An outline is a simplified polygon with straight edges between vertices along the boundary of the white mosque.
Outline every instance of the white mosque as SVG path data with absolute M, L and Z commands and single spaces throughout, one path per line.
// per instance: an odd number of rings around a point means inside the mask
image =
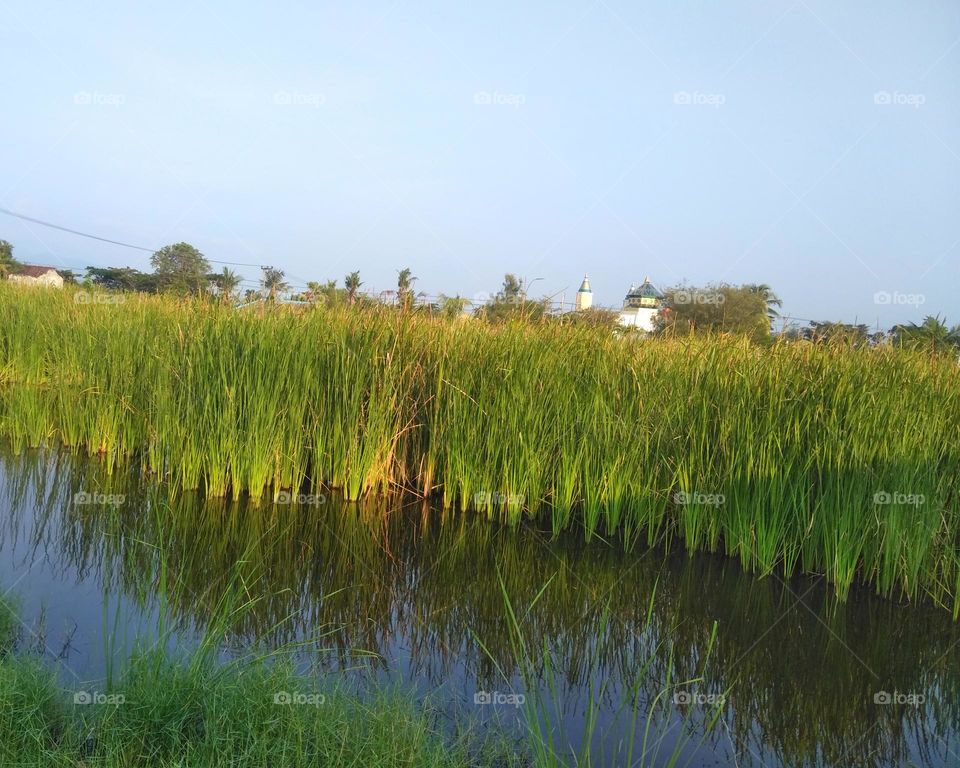
M 664 295 L 654 285 L 647 276 L 640 285 L 632 285 L 625 298 L 619 313 L 618 321 L 620 325 L 649 332 L 654 329 L 654 318 L 663 306 Z M 593 294 L 589 282 L 588 276 L 585 275 L 582 283 L 576 295 L 575 308 L 578 312 L 593 307 Z

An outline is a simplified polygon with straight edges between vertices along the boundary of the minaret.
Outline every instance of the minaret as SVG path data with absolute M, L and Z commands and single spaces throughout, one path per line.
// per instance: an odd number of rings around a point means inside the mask
M 580 311 L 590 309 L 592 305 L 593 296 L 587 275 L 585 275 L 582 283 L 576 295 L 575 307 L 576 311 Z

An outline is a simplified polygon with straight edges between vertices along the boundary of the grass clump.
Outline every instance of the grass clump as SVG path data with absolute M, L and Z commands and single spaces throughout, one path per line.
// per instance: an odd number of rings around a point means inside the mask
M 100 768 L 155 766 L 291 766 L 399 766 L 431 768 L 510 764 L 510 753 L 491 751 L 476 738 L 452 738 L 440 730 L 437 717 L 391 691 L 365 696 L 323 682 L 317 689 L 285 663 L 180 664 L 155 652 L 135 658 L 107 690 L 62 690 L 51 673 L 33 661 L 10 656 L 0 662 L 0 764 Z
M 18 448 L 62 442 L 101 455 L 107 468 L 123 460 L 212 496 L 278 497 L 281 492 L 341 488 L 349 499 L 399 488 L 442 498 L 445 505 L 515 522 L 525 515 L 547 520 L 555 532 L 576 524 L 589 536 L 622 533 L 629 544 L 680 541 L 689 549 L 726 552 L 754 573 L 824 573 L 842 598 L 858 580 L 887 595 L 928 596 L 960 616 L 960 371 L 954 359 L 897 349 L 789 342 L 760 346 L 728 335 L 636 341 L 590 327 L 456 322 L 374 307 L 242 312 L 201 302 L 132 295 L 117 303 L 75 303 L 68 294 L 0 285 L 0 432 Z

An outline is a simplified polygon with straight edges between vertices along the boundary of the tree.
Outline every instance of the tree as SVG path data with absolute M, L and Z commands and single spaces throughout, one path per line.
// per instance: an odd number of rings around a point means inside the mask
M 513 274 L 507 273 L 504 278 L 503 285 L 497 297 L 501 301 L 508 302 L 512 301 L 518 303 L 525 298 L 525 290 L 520 280 Z
M 896 346 L 904 348 L 925 351 L 935 355 L 956 355 L 960 348 L 960 326 L 949 327 L 937 316 L 927 316 L 920 325 L 913 323 L 895 326 L 891 331 L 893 342 Z
M 506 322 L 511 320 L 532 321 L 541 321 L 547 313 L 548 306 L 546 300 L 537 301 L 528 299 L 521 282 L 515 275 L 508 273 L 504 277 L 503 285 L 492 301 L 488 302 L 479 312 L 488 322 L 497 323 Z
M 86 270 L 85 281 L 95 286 L 110 290 L 133 291 L 151 293 L 156 293 L 160 289 L 162 278 L 155 274 L 145 274 L 131 267 L 103 268 L 88 266 Z
M 151 264 L 160 280 L 161 289 L 185 294 L 201 292 L 206 286 L 210 265 L 199 250 L 187 243 L 182 242 L 165 246 L 154 253 L 151 259 Z
M 412 275 L 412 271 L 408 268 L 404 268 L 398 272 L 397 293 L 398 303 L 405 309 L 412 303 L 413 297 L 413 284 L 418 278 Z
M 19 269 L 22 265 L 13 258 L 13 248 L 12 244 L 5 240 L 0 240 L 0 279 L 5 278 Z
M 810 321 L 809 327 L 800 330 L 799 335 L 803 339 L 820 344 L 841 344 L 856 347 L 865 346 L 869 344 L 872 338 L 866 325 L 862 324 L 849 324 L 841 322 L 825 321 Z
M 271 267 L 265 267 L 263 276 L 261 281 L 262 289 L 267 295 L 267 297 L 271 302 L 276 300 L 276 294 L 286 292 L 289 288 L 288 283 L 284 280 L 285 272 L 281 270 Z
M 332 306 L 340 303 L 345 300 L 346 291 L 337 288 L 336 280 L 329 279 L 324 282 L 313 281 L 307 282 L 307 290 L 304 297 L 309 301 L 316 303 L 322 303 L 327 306 Z
M 344 281 L 344 285 L 347 292 L 347 298 L 348 302 L 351 306 L 356 302 L 358 291 L 362 284 L 360 278 L 359 271 L 353 271 L 345 276 Z
M 60 269 L 62 270 L 57 270 L 58 274 L 63 278 L 65 284 L 72 285 L 76 285 L 78 281 L 78 276 L 73 270 L 67 269 Z
M 752 286 L 734 286 L 726 284 L 712 284 L 702 288 L 679 286 L 668 289 L 665 294 L 664 306 L 654 320 L 654 332 L 660 335 L 711 332 L 742 334 L 758 341 L 769 339 L 770 333 L 767 298 L 765 294 L 752 290 Z
M 439 313 L 445 317 L 451 319 L 458 318 L 463 316 L 469 303 L 467 299 L 459 296 L 449 297 L 442 294 L 438 298 L 436 308 Z
M 241 279 L 239 275 L 228 268 L 224 267 L 221 272 L 208 275 L 209 282 L 215 287 L 221 299 L 225 302 L 232 302 L 236 289 L 240 286 Z
M 594 327 L 608 329 L 612 331 L 619 329 L 623 331 L 619 323 L 619 311 L 594 307 L 588 309 L 562 314 L 558 319 L 561 324 L 582 327 Z
M 779 309 L 782 307 L 782 300 L 775 294 L 770 286 L 766 284 L 747 284 L 744 287 L 753 293 L 761 295 L 766 302 L 768 318 L 773 321 L 780 317 Z

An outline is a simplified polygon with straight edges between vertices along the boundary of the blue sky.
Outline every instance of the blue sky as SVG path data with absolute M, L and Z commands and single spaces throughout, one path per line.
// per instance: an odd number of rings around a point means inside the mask
M 515 3 L 372 2 L 359 4 L 129 3 L 66 4 L 34 1 L 0 3 L 0 51 L 5 107 L 1 126 L 0 207 L 148 248 L 186 239 L 214 259 L 283 267 L 295 284 L 360 270 L 367 289 L 390 288 L 400 267 L 410 266 L 426 294 L 495 293 L 506 271 L 526 277 L 534 294 L 572 294 L 588 271 L 598 305 L 618 305 L 630 283 L 649 275 L 656 283 L 767 282 L 779 293 L 790 316 L 890 325 L 937 312 L 960 324 L 960 78 L 960 6 L 956 2 L 878 3 L 811 0 L 693 4 L 612 0 Z M 149 254 L 97 243 L 0 216 L 0 232 L 23 261 L 67 266 L 148 265 Z M 252 280 L 259 270 L 240 268 Z

